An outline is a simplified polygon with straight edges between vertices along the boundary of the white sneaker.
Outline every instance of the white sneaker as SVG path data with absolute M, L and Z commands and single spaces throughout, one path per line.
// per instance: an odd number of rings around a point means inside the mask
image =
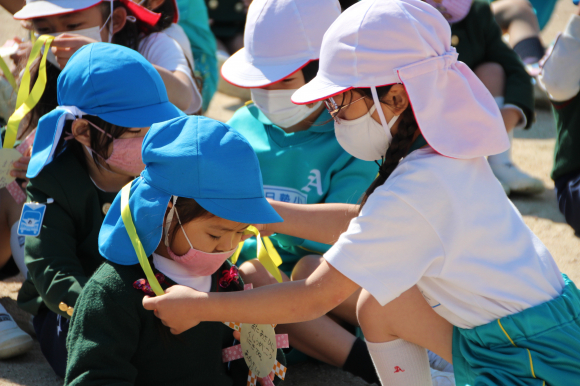
M 33 345 L 33 341 L 31 337 L 19 328 L 12 318 L 6 311 L 2 305 L 0 305 L 0 359 L 7 359 L 24 353 L 31 349 Z
M 437 370 L 431 369 L 431 374 L 433 385 L 434 386 L 454 386 L 456 385 L 454 375 L 453 373 L 439 371 Z
M 530 176 L 523 172 L 512 163 L 497 164 L 493 163 L 490 165 L 494 174 L 503 186 L 509 188 L 510 193 L 529 194 L 529 195 L 538 194 L 544 191 L 544 186 L 541 180 Z

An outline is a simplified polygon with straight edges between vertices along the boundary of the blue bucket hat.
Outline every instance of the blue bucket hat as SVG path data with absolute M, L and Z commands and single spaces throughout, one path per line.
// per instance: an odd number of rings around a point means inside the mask
M 153 125 L 144 138 L 142 153 L 142 159 L 146 166 L 140 177 L 133 181 L 130 189 L 129 206 L 135 228 L 147 256 L 151 255 L 161 241 L 163 219 L 171 196 L 191 198 L 209 212 L 224 219 L 248 224 L 282 222 L 281 218 L 265 199 L 259 162 L 255 153 L 245 138 L 223 123 L 202 116 L 188 116 Z M 113 202 L 105 218 L 99 234 L 99 252 L 108 260 L 125 265 L 138 264 L 138 258 L 121 216 L 121 191 Z
M 169 102 L 165 86 L 158 72 L 141 54 L 127 47 L 108 43 L 94 43 L 82 47 L 72 56 L 58 78 L 57 85 L 57 94 L 59 107 L 42 117 L 39 122 L 32 150 L 32 154 L 26 177 L 33 178 L 55 157 L 55 149 L 62 135 L 63 128 L 66 120 L 73 120 L 84 115 L 94 115 L 113 125 L 133 128 L 148 127 L 155 123 L 169 120 L 184 115 L 179 109 Z

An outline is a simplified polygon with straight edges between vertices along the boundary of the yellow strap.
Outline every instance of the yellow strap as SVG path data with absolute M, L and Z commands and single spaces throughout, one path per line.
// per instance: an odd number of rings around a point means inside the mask
M 16 82 L 14 77 L 9 68 L 6 62 L 0 57 L 0 68 L 2 71 L 5 77 L 13 89 L 16 90 L 17 88 Z
M 253 226 L 249 226 L 243 234 L 251 234 L 256 236 L 257 244 L 257 257 L 258 259 L 266 269 L 278 282 L 282 282 L 281 274 L 278 268 L 282 263 L 282 260 L 279 254 L 268 237 L 261 238 L 260 235 L 259 230 Z M 235 252 L 229 260 L 235 265 L 237 261 L 242 249 L 244 242 L 242 241 Z
M 121 194 L 121 216 L 129 237 L 132 243 L 138 258 L 140 264 L 145 273 L 147 279 L 151 288 L 155 294 L 159 296 L 164 294 L 164 292 L 153 272 L 142 244 L 137 234 L 130 211 L 129 202 L 130 191 L 132 182 L 123 187 Z
M 46 59 L 50 45 L 54 37 L 49 35 L 43 35 L 38 38 L 33 46 L 23 75 L 21 79 L 20 86 L 17 96 L 16 106 L 16 110 L 9 119 L 6 127 L 6 131 L 3 148 L 13 148 L 16 141 L 18 128 L 21 121 L 36 105 L 44 92 L 47 80 L 46 71 Z M 44 53 L 41 60 L 39 68 L 37 81 L 30 92 L 30 67 L 36 58 L 40 53 L 42 45 L 44 48 Z

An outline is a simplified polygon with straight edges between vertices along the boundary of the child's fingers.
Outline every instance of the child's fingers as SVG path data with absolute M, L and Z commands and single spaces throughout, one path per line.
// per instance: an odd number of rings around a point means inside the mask
M 26 170 L 23 171 L 23 170 L 14 169 L 10 171 L 10 175 L 13 177 L 23 179 L 27 178 L 26 177 Z
M 239 341 L 240 341 L 241 335 L 239 331 L 233 331 L 233 335 L 234 339 L 238 340 Z
M 29 182 L 27 181 L 29 180 L 25 181 L 21 184 L 21 185 L 23 189 L 27 189 L 26 188 Z
M 156 311 L 156 308 L 157 300 L 155 297 L 151 297 L 147 295 L 145 295 L 143 299 L 143 307 L 147 310 Z

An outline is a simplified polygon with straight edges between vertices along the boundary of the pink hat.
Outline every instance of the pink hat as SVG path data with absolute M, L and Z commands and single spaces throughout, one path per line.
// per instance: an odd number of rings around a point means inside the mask
M 239 87 L 253 88 L 266 86 L 282 79 L 302 68 L 311 61 L 318 60 L 323 36 L 327 29 L 340 14 L 340 6 L 337 0 L 254 0 L 249 8 L 244 33 L 244 47 L 233 55 L 223 64 L 221 72 L 223 79 Z
M 470 11 L 473 0 L 423 0 L 431 5 L 439 11 L 447 20 L 450 24 L 458 22 L 464 19 Z
M 457 53 L 450 43 L 451 33 L 449 24 L 436 9 L 419 0 L 364 0 L 350 7 L 335 21 L 325 34 L 322 44 L 318 74 L 314 79 L 293 94 L 292 101 L 297 104 L 306 104 L 321 100 L 353 88 L 372 88 L 375 105 L 379 104 L 374 87 L 399 83 L 404 85 L 421 132 L 431 147 L 441 154 L 455 158 L 472 158 L 500 153 L 508 149 L 510 145 L 501 114 L 492 96 L 478 78 L 464 63 L 457 61 Z

